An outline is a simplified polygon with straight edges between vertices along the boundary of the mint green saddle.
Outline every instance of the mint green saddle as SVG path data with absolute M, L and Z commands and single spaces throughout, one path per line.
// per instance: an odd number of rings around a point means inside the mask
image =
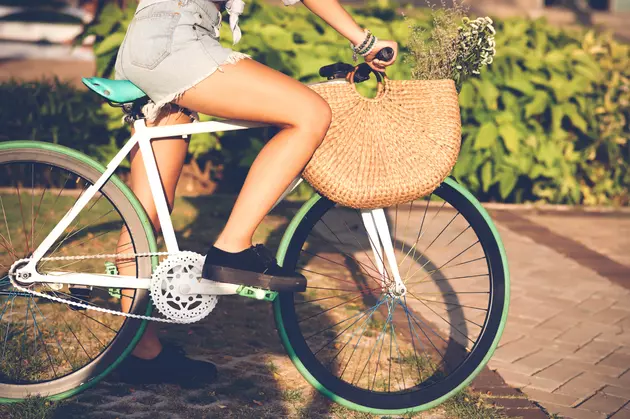
M 96 77 L 91 77 L 89 78 L 82 78 L 82 82 L 91 90 L 98 94 L 110 102 L 121 104 L 134 102 L 147 96 L 143 91 L 131 82 L 127 80 L 114 80 Z

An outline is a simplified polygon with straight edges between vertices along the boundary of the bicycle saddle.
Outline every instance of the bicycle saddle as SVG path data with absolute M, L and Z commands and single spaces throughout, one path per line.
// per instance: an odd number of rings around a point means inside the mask
M 111 102 L 121 104 L 134 102 L 145 97 L 147 95 L 143 91 L 131 82 L 127 80 L 114 80 L 96 77 L 92 77 L 88 78 L 82 78 L 82 82 L 91 90 Z

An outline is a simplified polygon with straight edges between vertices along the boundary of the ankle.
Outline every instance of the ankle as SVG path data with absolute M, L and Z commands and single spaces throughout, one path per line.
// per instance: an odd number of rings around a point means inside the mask
M 214 244 L 214 247 L 225 252 L 233 253 L 237 253 L 252 247 L 251 241 L 231 241 L 225 240 L 220 237 Z
M 145 360 L 153 359 L 159 355 L 163 349 L 161 344 L 159 342 L 158 344 L 146 345 L 138 344 L 134 349 L 132 353 L 135 357 Z

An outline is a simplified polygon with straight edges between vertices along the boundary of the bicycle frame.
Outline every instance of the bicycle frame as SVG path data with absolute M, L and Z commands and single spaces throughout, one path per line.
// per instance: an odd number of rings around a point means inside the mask
M 186 137 L 194 134 L 247 129 L 268 126 L 267 124 L 233 120 L 199 122 L 177 125 L 148 127 L 142 118 L 134 123 L 135 133 L 108 164 L 105 171 L 98 180 L 83 193 L 74 205 L 42 242 L 34 252 L 27 265 L 17 271 L 21 274 L 20 282 L 68 284 L 117 288 L 150 289 L 150 278 L 138 278 L 134 276 L 76 273 L 61 273 L 51 272 L 41 275 L 36 268 L 37 264 L 94 196 L 104 185 L 135 146 L 139 145 L 165 243 L 168 253 L 176 253 L 180 251 L 171 218 L 165 193 L 162 187 L 156 161 L 151 145 L 151 141 L 169 137 Z M 362 211 L 362 217 L 385 289 L 388 276 L 384 264 L 386 258 L 395 282 L 389 286 L 398 293 L 404 293 L 405 288 L 399 274 L 385 215 L 382 209 Z M 230 284 L 220 284 L 207 281 L 188 292 L 192 294 L 202 293 L 218 295 L 235 294 L 239 286 Z M 273 206 L 279 203 L 301 183 L 302 178 L 296 178 Z

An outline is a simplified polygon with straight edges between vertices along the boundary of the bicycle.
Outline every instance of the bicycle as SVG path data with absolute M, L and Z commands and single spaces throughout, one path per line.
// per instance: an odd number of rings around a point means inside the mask
M 398 414 L 433 408 L 465 387 L 485 366 L 498 344 L 508 314 L 509 276 L 505 252 L 496 228 L 479 202 L 452 178 L 447 178 L 429 197 L 390 208 L 360 211 L 341 207 L 316 193 L 296 212 L 285 232 L 277 253 L 278 263 L 306 274 L 309 288 L 303 293 L 279 292 L 199 280 L 204 256 L 180 250 L 150 144 L 158 138 L 254 128 L 264 124 L 227 120 L 148 128 L 138 111 L 147 96 L 130 82 L 91 78 L 83 82 L 113 105 L 126 107 L 134 118 L 135 133 L 106 167 L 76 151 L 58 145 L 28 141 L 0 143 L 0 270 L 0 338 L 3 342 L 0 364 L 0 402 L 15 402 L 34 394 L 56 400 L 69 397 L 98 383 L 129 354 L 149 321 L 192 323 L 209 315 L 221 295 L 238 295 L 272 302 L 279 336 L 289 356 L 305 379 L 330 399 L 351 409 L 378 414 Z M 167 251 L 159 253 L 153 228 L 137 198 L 113 172 L 137 143 L 142 152 Z M 342 83 L 351 66 L 341 63 L 321 69 L 329 83 Z M 130 252 L 122 254 L 116 250 L 121 227 L 130 231 Z M 137 269 L 134 276 L 120 276 L 112 260 L 128 262 Z M 297 178 L 278 202 L 300 183 Z M 154 305 L 163 317 L 151 316 Z M 123 311 L 120 304 L 127 299 L 129 310 Z

